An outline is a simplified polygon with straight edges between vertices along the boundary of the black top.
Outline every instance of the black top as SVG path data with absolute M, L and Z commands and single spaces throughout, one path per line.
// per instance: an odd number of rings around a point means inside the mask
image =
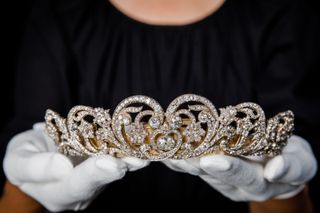
M 196 22 L 180 26 L 170 26 L 146 24 L 128 17 L 106 0 L 40 0 L 35 2 L 22 43 L 20 56 L 18 61 L 15 88 L 15 115 L 1 136 L 2 146 L 16 133 L 30 128 L 34 122 L 42 121 L 46 109 L 50 108 L 65 115 L 72 106 L 80 104 L 114 109 L 121 100 L 131 95 L 142 94 L 155 98 L 164 108 L 176 97 L 185 93 L 194 93 L 207 97 L 218 107 L 250 101 L 259 103 L 269 116 L 288 109 L 293 110 L 296 116 L 296 134 L 306 137 L 316 147 L 315 141 L 320 141 L 315 129 L 319 126 L 320 114 L 318 110 L 319 98 L 310 85 L 306 83 L 310 73 L 304 64 L 299 51 L 297 15 L 299 5 L 296 1 L 260 0 L 226 1 L 218 11 Z M 123 198 L 155 203 L 156 208 L 167 207 L 163 201 L 184 206 L 188 208 L 192 205 L 201 205 L 201 200 L 209 205 L 222 205 L 225 211 L 236 208 L 241 213 L 241 208 L 246 209 L 246 204 L 229 201 L 197 177 L 181 173 L 173 172 L 160 163 L 153 163 L 147 168 L 128 174 L 121 180 L 110 184 L 88 210 L 96 209 L 100 205 L 111 205 Z M 137 210 L 141 204 L 136 203 Z M 105 212 L 111 212 L 105 207 Z

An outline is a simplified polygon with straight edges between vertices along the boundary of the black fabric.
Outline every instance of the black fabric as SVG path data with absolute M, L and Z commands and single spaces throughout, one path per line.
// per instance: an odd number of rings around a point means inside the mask
M 316 152 L 319 150 L 319 137 L 316 133 L 320 118 L 319 108 L 319 95 L 315 94 L 314 87 L 305 86 L 313 71 L 303 63 L 299 40 L 299 1 L 262 1 L 250 0 L 236 1 L 228 0 L 218 11 L 199 21 L 181 26 L 165 26 L 142 23 L 126 16 L 106 0 L 43 0 L 35 2 L 22 43 L 17 69 L 15 85 L 15 116 L 1 134 L 1 152 L 4 153 L 6 144 L 14 134 L 31 128 L 33 123 L 42 121 L 46 109 L 50 108 L 65 115 L 72 106 L 79 104 L 114 109 L 120 101 L 130 95 L 141 94 L 153 97 L 165 108 L 175 97 L 185 93 L 194 93 L 207 97 L 218 107 L 249 101 L 257 102 L 263 107 L 268 117 L 287 109 L 292 109 L 296 116 L 296 133 L 308 139 Z M 169 201 L 173 205 L 182 203 L 173 200 L 190 201 L 183 206 L 187 208 L 209 201 L 222 206 L 224 210 L 248 211 L 246 204 L 233 202 L 225 198 L 197 177 L 171 171 L 160 163 L 152 163 L 149 167 L 126 175 L 123 179 L 109 185 L 86 211 L 96 211 L 108 201 L 109 208 L 104 208 L 108 213 L 119 199 L 127 198 L 137 201 Z M 314 179 L 313 188 L 319 187 L 319 182 Z M 161 202 L 156 208 L 162 208 Z

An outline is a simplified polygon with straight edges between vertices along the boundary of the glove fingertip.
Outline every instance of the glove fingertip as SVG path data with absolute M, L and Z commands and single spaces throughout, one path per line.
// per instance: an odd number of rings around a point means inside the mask
M 61 179 L 68 175 L 72 172 L 73 168 L 72 162 L 65 156 L 61 154 L 57 153 L 56 153 L 51 156 L 51 165 L 48 165 L 49 171 L 55 179 Z
M 282 156 L 278 156 L 274 158 L 267 163 L 264 170 L 264 176 L 267 180 L 271 182 L 275 181 L 279 179 L 286 173 L 287 169 L 285 165 L 284 159 Z
M 35 130 L 45 130 L 45 123 L 43 122 L 38 122 L 32 125 L 34 126 L 32 128 Z
M 227 158 L 226 160 L 226 156 L 219 155 L 215 155 L 213 156 L 206 156 L 201 158 L 200 161 L 200 167 L 205 170 L 208 171 L 226 171 L 230 169 L 231 169 L 232 165 L 231 160 L 230 162 Z
M 164 163 L 168 166 L 168 167 L 176 171 L 182 172 L 186 172 L 192 175 L 194 175 L 196 176 L 202 173 L 203 173 L 203 171 L 200 167 L 200 165 L 198 165 L 190 161 L 189 161 L 182 159 L 179 160 L 171 159 Z
M 150 161 L 138 159 L 139 158 L 129 157 L 125 157 L 121 159 L 127 164 L 129 171 L 134 171 L 144 167 L 148 165 L 149 165 Z
M 125 163 L 120 160 L 115 158 L 111 156 L 99 156 L 95 161 L 95 165 L 99 168 L 103 170 L 111 170 L 126 169 L 126 167 Z

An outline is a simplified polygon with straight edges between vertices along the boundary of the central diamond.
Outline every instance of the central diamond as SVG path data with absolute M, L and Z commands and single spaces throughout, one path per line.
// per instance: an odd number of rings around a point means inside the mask
M 174 148 L 176 143 L 174 139 L 170 136 L 167 135 L 165 136 L 160 137 L 157 141 L 157 146 L 160 150 L 164 151 L 168 151 L 173 149 Z

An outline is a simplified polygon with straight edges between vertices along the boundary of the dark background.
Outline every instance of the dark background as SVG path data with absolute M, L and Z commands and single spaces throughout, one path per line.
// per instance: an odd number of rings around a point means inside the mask
M 13 113 L 12 104 L 13 106 L 13 83 L 16 57 L 18 53 L 20 42 L 21 37 L 25 28 L 26 20 L 32 6 L 33 0 L 18 0 L 14 1 L 1 1 L 1 33 L 1 55 L 0 88 L 0 95 L 1 99 L 0 104 L 1 114 L 0 131 L 5 126 L 7 121 L 9 120 Z
M 16 0 L 14 1 L 3 1 L 1 7 L 1 31 L 0 36 L 1 40 L 1 59 L 0 92 L 1 102 L 0 107 L 2 114 L 1 116 L 2 122 L 0 122 L 0 132 L 12 115 L 13 111 L 12 109 L 14 89 L 13 85 L 15 66 L 15 62 L 19 49 L 20 41 L 24 31 L 26 20 L 34 0 Z M 306 64 L 306 68 L 311 70 L 315 74 L 309 76 L 316 76 L 320 71 L 320 8 L 318 0 L 300 0 L 301 10 L 300 18 L 299 16 L 294 21 L 300 26 L 296 28 L 300 30 L 298 34 L 300 38 L 300 46 L 303 56 L 302 61 Z M 320 86 L 319 78 L 310 78 L 308 84 L 305 85 L 307 92 L 311 87 L 314 94 L 307 94 L 310 95 L 315 95 L 320 96 Z
M 25 27 L 25 22 L 32 6 L 33 0 L 16 0 L 14 1 L 2 1 L 1 10 L 1 41 L 1 59 L 0 92 L 1 102 L 0 107 L 1 113 L 0 132 L 14 113 L 12 108 L 14 93 L 13 86 L 14 82 L 15 62 L 19 50 L 20 40 L 23 34 Z M 305 86 L 307 91 L 312 91 L 314 92 L 305 95 L 312 96 L 320 96 L 320 81 L 317 75 L 320 74 L 320 7 L 317 5 L 318 1 L 314 0 L 307 1 L 301 0 L 301 15 L 294 20 L 293 21 L 297 22 L 299 33 L 298 31 L 301 52 L 303 57 L 301 60 L 304 62 L 307 69 L 311 70 L 314 75 L 310 78 Z M 313 201 L 320 212 L 318 195 L 320 195 L 320 189 L 313 190 Z M 319 171 L 313 182 L 318 182 L 317 186 L 319 186 Z M 315 153 L 320 153 L 320 150 L 315 150 Z M 318 155 L 317 157 L 319 162 L 320 157 Z M 319 111 L 320 109 L 320 102 L 319 104 Z

